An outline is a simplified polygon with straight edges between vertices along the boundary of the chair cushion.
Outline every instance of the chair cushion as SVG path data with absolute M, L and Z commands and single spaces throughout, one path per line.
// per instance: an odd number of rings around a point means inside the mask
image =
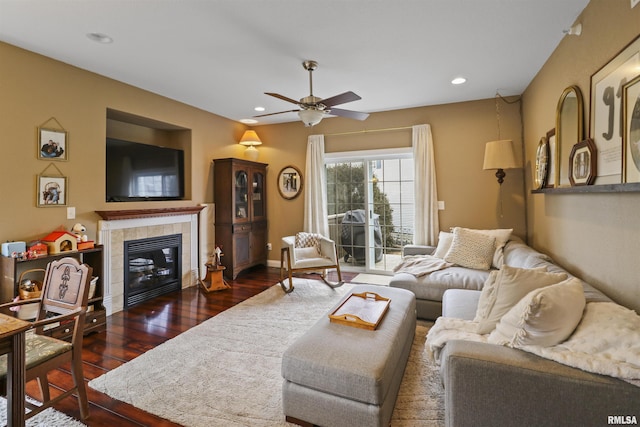
M 25 365 L 27 370 L 63 353 L 72 350 L 72 344 L 68 342 L 45 336 L 36 334 L 32 332 L 27 332 L 25 339 L 25 350 L 26 356 Z M 7 372 L 7 354 L 0 356 L 0 378 L 6 377 Z
M 295 235 L 295 248 L 307 248 L 311 247 L 316 248 L 318 254 L 320 251 L 318 234 L 314 233 L 300 232 Z

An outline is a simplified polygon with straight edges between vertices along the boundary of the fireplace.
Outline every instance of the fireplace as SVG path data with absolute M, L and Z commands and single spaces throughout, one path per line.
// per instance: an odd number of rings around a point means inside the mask
M 157 296 L 181 289 L 182 271 L 181 265 L 182 249 L 182 234 L 175 234 L 134 240 L 124 241 L 124 308 L 128 308 Z

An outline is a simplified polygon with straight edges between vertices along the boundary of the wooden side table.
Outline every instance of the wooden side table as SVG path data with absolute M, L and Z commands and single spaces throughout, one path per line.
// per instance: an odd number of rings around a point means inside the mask
M 8 354 L 7 379 L 7 418 L 9 426 L 25 426 L 25 380 L 26 376 L 25 369 L 25 331 L 31 327 L 31 323 L 6 315 L 0 313 L 0 354 Z
M 223 272 L 225 269 L 225 267 L 221 265 L 215 265 L 208 263 L 204 265 L 206 265 L 207 269 L 207 273 L 204 279 L 199 281 L 200 284 L 205 292 L 209 293 L 210 292 L 219 291 L 227 289 L 231 287 L 225 280 L 223 276 Z

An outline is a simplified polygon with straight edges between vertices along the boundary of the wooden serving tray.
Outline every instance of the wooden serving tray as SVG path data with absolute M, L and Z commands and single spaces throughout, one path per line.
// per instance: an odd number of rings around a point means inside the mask
M 375 330 L 386 313 L 390 304 L 391 300 L 372 292 L 365 292 L 361 293 L 353 293 L 335 310 L 329 314 L 330 322 L 336 323 L 369 330 Z

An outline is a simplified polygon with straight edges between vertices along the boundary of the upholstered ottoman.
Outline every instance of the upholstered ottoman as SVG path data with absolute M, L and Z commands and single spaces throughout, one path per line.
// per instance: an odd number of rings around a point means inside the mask
M 415 333 L 416 319 L 415 295 L 409 290 L 370 285 L 364 285 L 353 288 L 352 293 L 372 292 L 391 299 L 389 308 L 376 330 L 368 330 L 330 322 L 328 315 L 333 309 L 285 351 L 282 362 L 283 390 L 283 409 L 288 421 L 301 424 L 337 427 L 342 426 L 388 427 Z

